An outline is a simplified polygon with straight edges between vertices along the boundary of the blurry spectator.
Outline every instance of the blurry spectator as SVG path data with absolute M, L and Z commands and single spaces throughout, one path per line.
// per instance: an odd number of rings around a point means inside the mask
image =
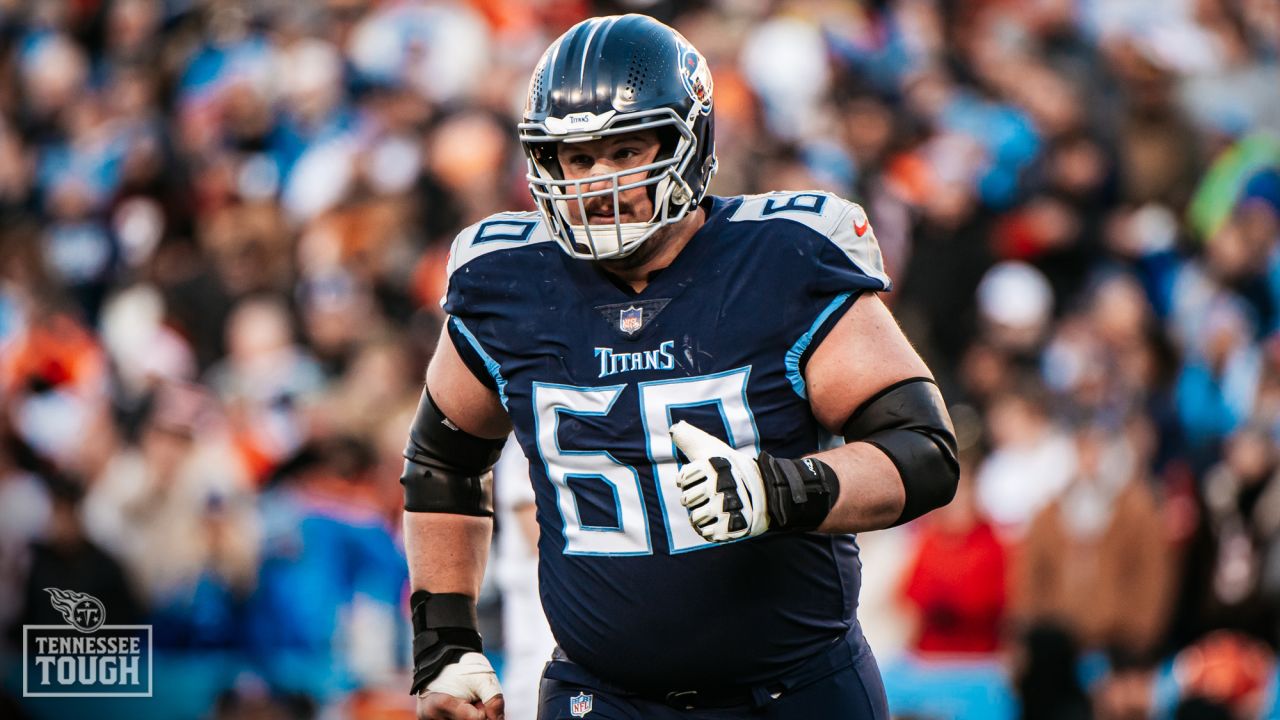
M 1048 388 L 1061 400 L 1083 410 L 1099 413 L 1125 409 L 1125 403 L 1132 402 L 1139 389 L 1117 386 L 1128 378 L 1117 371 L 1122 353 L 1131 353 L 1144 339 L 1141 334 L 1144 318 L 1145 298 L 1122 275 L 1101 284 L 1092 295 L 1092 306 L 1087 313 L 1074 313 L 1065 317 L 1058 325 L 1042 356 L 1041 373 Z
M 78 480 L 63 476 L 52 476 L 48 480 L 52 497 L 52 511 L 47 533 L 31 547 L 30 567 L 26 575 L 23 612 L 15 625 L 52 624 L 62 625 L 64 621 L 58 609 L 51 604 L 45 588 L 56 588 L 87 593 L 101 600 L 106 610 L 108 622 L 112 624 L 135 624 L 143 618 L 140 606 L 123 569 L 116 559 L 88 538 L 80 517 L 80 504 L 85 492 Z
M 22 608 L 22 590 L 30 558 L 29 551 L 31 544 L 44 538 L 49 528 L 53 510 L 51 496 L 46 483 L 27 466 L 32 458 L 30 449 L 13 436 L 4 419 L 0 417 L 0 628 L 8 627 Z
M 1085 306 L 1061 319 L 1041 356 L 1041 373 L 1048 387 L 1071 412 L 1102 418 L 1122 418 L 1140 410 L 1148 415 L 1154 435 L 1142 444 L 1155 443 L 1150 459 L 1153 471 L 1163 471 L 1170 461 L 1184 453 L 1172 386 L 1176 362 L 1171 343 L 1156 319 L 1151 303 L 1137 280 L 1125 272 L 1105 272 L 1093 282 Z
M 955 374 L 957 363 L 976 335 L 980 323 L 974 296 L 980 280 L 994 261 L 989 242 L 991 217 L 979 206 L 973 189 L 961 179 L 968 172 L 954 165 L 964 165 L 969 151 L 967 141 L 934 137 L 909 152 L 895 156 L 886 169 L 886 183 L 908 199 L 921 216 L 914 229 L 910 259 L 900 278 L 894 278 L 899 288 L 895 311 L 902 317 L 903 326 L 932 369 L 937 368 L 946 389 L 947 377 Z
M 831 68 L 824 54 L 824 42 L 819 25 L 808 17 L 793 15 L 769 18 L 755 26 L 743 43 L 739 65 L 764 103 L 768 125 L 774 133 L 786 140 L 794 140 L 815 135 L 822 130 L 822 106 L 830 80 Z
M 1202 2 L 1196 15 L 1206 40 L 1201 45 L 1202 60 L 1181 67 L 1187 77 L 1178 87 L 1178 101 L 1201 126 L 1229 131 L 1249 127 L 1264 129 L 1274 134 L 1280 134 L 1280 100 L 1267 90 L 1280 81 L 1280 69 L 1273 52 L 1268 62 L 1254 62 L 1257 32 L 1248 25 L 1243 6 L 1248 3 Z M 1196 58 L 1198 53 L 1187 53 L 1180 48 L 1175 50 L 1172 43 L 1165 43 L 1164 47 L 1152 48 L 1156 52 L 1164 51 L 1163 57 L 1172 64 L 1179 58 Z M 1268 29 L 1265 20 L 1257 30 Z
M 1190 458 L 1197 469 L 1204 469 L 1220 450 L 1221 441 L 1244 423 L 1252 411 L 1260 378 L 1262 357 L 1257 346 L 1253 344 L 1254 326 L 1238 297 L 1219 293 L 1200 306 L 1187 306 L 1186 326 L 1193 335 L 1183 337 L 1190 342 L 1177 382 L 1175 400 Z
M 419 400 L 410 393 L 401 396 L 396 402 L 382 407 L 383 415 L 380 422 L 366 434 L 376 455 L 376 465 L 373 471 L 373 490 L 382 514 L 389 524 L 396 526 L 400 524 L 403 512 L 403 488 L 399 481 L 404 465 L 405 429 L 412 424 Z M 422 384 L 420 376 L 415 384 Z
M 1174 713 L 1174 720 L 1235 720 L 1235 716 L 1229 707 L 1222 703 L 1197 696 L 1193 696 L 1180 701 Z
M 117 62 L 144 62 L 155 59 L 159 48 L 154 36 L 163 18 L 161 6 L 149 0 L 120 0 L 111 4 L 107 9 L 105 36 L 107 46 L 105 53 Z
M 506 183 L 501 171 L 513 153 L 509 128 L 491 114 L 473 111 L 454 114 L 442 118 L 427 137 L 424 155 L 430 175 L 449 196 L 454 207 L 460 211 L 459 225 L 469 225 L 495 212 L 503 211 L 510 206 L 508 199 L 516 193 Z M 517 202 L 523 203 L 523 190 Z
M 23 113 L 21 118 L 24 134 L 36 141 L 47 141 L 58 137 L 59 131 L 70 118 L 63 116 L 76 99 L 81 97 L 88 75 L 88 61 L 83 50 L 67 36 L 52 32 L 32 33 L 19 58 L 18 68 L 24 101 L 20 107 Z
M 315 701 L 305 695 L 289 693 L 272 694 L 269 689 L 256 682 L 240 682 L 233 688 L 229 689 L 218 696 L 210 720 L 311 720 L 318 715 Z
M 1158 502 L 1147 480 L 1145 449 L 1130 437 L 1135 430 L 1090 423 L 1077 430 L 1074 440 L 1077 458 L 1071 479 L 1059 497 L 1038 513 L 1029 528 L 1019 557 L 1014 588 L 1014 612 L 1027 624 L 1050 622 L 1069 630 L 1084 649 L 1116 648 L 1141 656 L 1154 652 L 1162 638 L 1171 600 L 1170 561 Z
M 104 346 L 111 358 L 118 385 L 117 404 L 131 408 L 162 382 L 189 382 L 195 380 L 197 369 L 194 353 L 186 339 L 166 322 L 165 301 L 156 288 L 148 284 L 138 284 L 121 290 L 108 300 L 101 317 L 101 335 Z
M 1156 714 L 1156 687 L 1158 672 L 1153 654 L 1147 653 L 1138 655 L 1114 647 L 1108 655 L 1108 667 L 1106 675 L 1099 680 L 1093 690 L 1093 704 L 1097 720 L 1147 720 Z
M 320 366 L 306 350 L 294 342 L 294 330 L 288 308 L 282 301 L 272 296 L 254 296 L 239 303 L 229 318 L 226 331 L 228 351 L 227 358 L 209 371 L 207 381 L 226 404 L 236 447 L 255 479 L 262 479 L 272 468 L 302 445 L 307 435 L 302 409 L 322 387 L 324 380 Z
M 1215 248 L 1224 245 L 1235 245 L 1240 248 L 1235 252 L 1240 266 L 1220 271 L 1224 280 L 1229 281 L 1249 304 L 1258 318 L 1262 334 L 1268 334 L 1280 328 L 1280 168 L 1268 168 L 1252 174 L 1245 182 L 1232 214 L 1227 221 L 1209 240 L 1210 258 L 1216 257 Z
M 311 221 L 298 240 L 296 294 L 307 343 L 331 374 L 343 372 L 363 345 L 373 344 L 397 324 L 406 322 L 417 308 L 408 292 L 412 277 L 411 242 L 419 237 L 410 229 L 411 207 L 398 193 L 396 199 L 356 199 Z
M 1028 385 L 1021 388 L 1006 390 L 991 401 L 986 415 L 993 450 L 976 470 L 975 487 L 979 506 L 1001 532 L 1012 538 L 1019 538 L 1033 517 L 1065 488 L 1075 470 L 1076 451 L 1070 438 L 1047 413 L 1045 394 L 1036 385 Z
M 277 471 L 277 484 L 264 495 L 261 502 L 264 531 L 263 562 L 246 624 L 255 663 L 274 691 L 302 692 L 326 702 L 358 685 L 386 681 L 395 666 L 396 648 L 395 640 L 407 579 L 403 556 L 382 513 L 377 487 L 371 483 L 370 473 L 375 467 L 372 448 L 355 437 L 338 436 L 309 443 Z
M 970 455 L 961 463 L 961 477 L 956 496 L 951 503 L 922 521 L 906 579 L 905 598 L 919 613 L 919 624 L 913 646 L 916 653 L 935 654 L 968 653 L 993 653 L 1000 645 L 1006 598 L 1006 551 L 978 507 L 973 488 L 974 458 Z
M 361 283 L 349 273 L 335 272 L 322 277 L 313 278 L 301 285 L 299 291 L 303 305 L 303 321 L 309 343 L 319 361 L 325 363 L 325 369 L 336 375 L 346 370 L 354 355 L 379 327 L 376 304 L 370 288 Z
M 106 290 L 118 259 L 118 251 L 102 224 L 93 214 L 92 200 L 78 179 L 69 179 L 52 188 L 50 200 L 50 214 L 54 221 L 47 226 L 41 243 L 46 255 L 46 262 L 52 269 L 58 281 L 67 287 L 85 317 L 96 322 Z
M 290 239 L 278 210 L 273 204 L 249 204 L 229 205 L 213 213 L 201 226 L 201 243 L 205 253 L 212 262 L 222 284 L 233 297 L 240 298 L 255 292 L 282 292 L 287 290 L 290 277 Z
M 449 2 L 430 3 L 417 1 L 378 6 L 353 29 L 348 50 L 353 63 L 361 73 L 375 81 L 407 84 L 435 104 L 464 100 L 481 86 L 491 56 L 490 37 L 481 17 L 465 3 Z
M 987 340 L 1007 353 L 1024 358 L 1034 356 L 1044 339 L 1053 311 L 1052 289 L 1042 273 L 1026 263 L 1013 261 L 1005 261 L 994 266 L 984 274 L 976 290 L 976 296 L 982 333 Z
M 1038 624 L 1027 629 L 1021 634 L 1014 662 L 1014 679 L 1021 706 L 1020 717 L 1024 720 L 1090 720 L 1093 716 L 1090 700 L 1082 685 L 1077 672 L 1079 649 L 1074 637 L 1069 631 L 1052 624 Z
M 199 387 L 170 384 L 157 388 L 136 448 L 122 450 L 93 484 L 83 512 L 91 536 L 118 555 L 155 618 L 157 645 L 170 648 L 234 646 L 239 637 L 238 609 L 253 586 L 257 563 L 258 528 L 251 499 L 248 476 L 225 445 L 214 439 L 220 435 L 211 398 Z
M 69 312 L 38 301 L 28 310 L 25 323 L 0 354 L 0 388 L 5 396 L 4 410 L 15 433 L 40 456 L 64 469 L 86 473 L 96 472 L 102 443 L 110 440 L 111 432 L 105 420 L 108 383 L 106 359 L 95 336 Z
M 1207 239 L 1205 256 L 1206 270 L 1210 276 L 1242 301 L 1260 334 L 1268 334 L 1276 329 L 1280 311 L 1276 301 L 1280 294 L 1280 277 L 1276 277 L 1276 269 L 1277 219 L 1280 215 L 1280 173 L 1265 170 L 1248 182 L 1235 212 Z
M 1120 122 L 1118 148 L 1123 198 L 1136 204 L 1155 202 L 1174 207 L 1184 206 L 1195 184 L 1198 165 L 1203 148 L 1195 129 L 1175 105 L 1174 88 L 1175 77 L 1168 66 L 1139 45 L 1121 43 L 1113 46 L 1112 62 L 1123 88 L 1124 115 Z
M 1262 718 L 1272 699 L 1276 663 L 1274 650 L 1255 640 L 1235 633 L 1223 631 L 1211 634 L 1177 654 L 1173 663 L 1173 675 L 1182 699 L 1177 717 L 1209 718 L 1213 717 Z M 1216 708 L 1228 711 L 1217 715 L 1211 713 Z
M 1209 471 L 1205 479 L 1200 523 L 1185 558 L 1181 593 L 1193 626 L 1187 630 L 1192 638 L 1209 630 L 1228 628 L 1275 646 L 1280 641 L 1276 598 L 1280 597 L 1280 586 L 1270 568 L 1279 561 L 1280 537 L 1280 456 L 1267 428 L 1248 425 L 1233 435 L 1227 443 L 1223 460 Z
M 403 344 L 387 340 L 366 342 L 349 364 L 346 371 L 320 401 L 322 413 L 330 424 L 344 431 L 364 437 L 375 438 L 396 410 L 408 404 L 413 411 L 414 394 L 421 382 L 420 367 L 415 365 Z M 401 468 L 403 439 L 394 441 L 395 467 L 391 469 L 393 477 L 398 477 Z

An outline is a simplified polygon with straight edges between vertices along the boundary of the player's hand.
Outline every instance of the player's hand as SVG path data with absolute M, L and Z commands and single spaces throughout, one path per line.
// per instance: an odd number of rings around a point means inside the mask
M 759 466 L 755 459 L 685 421 L 675 423 L 670 432 L 673 442 L 691 461 L 682 467 L 677 484 L 682 491 L 681 502 L 688 512 L 693 527 L 704 539 L 715 542 L 724 542 L 750 536 L 757 536 L 769 529 L 769 516 L 766 509 L 766 493 Z
M 504 700 L 502 695 L 496 696 L 486 703 L 467 703 L 453 696 L 436 692 L 425 692 L 417 699 L 417 717 L 421 720 L 504 720 Z
M 497 677 L 487 658 L 480 652 L 467 652 L 456 661 L 444 667 L 438 676 L 431 680 L 418 696 L 417 713 L 420 720 L 502 720 L 504 716 L 504 702 Z

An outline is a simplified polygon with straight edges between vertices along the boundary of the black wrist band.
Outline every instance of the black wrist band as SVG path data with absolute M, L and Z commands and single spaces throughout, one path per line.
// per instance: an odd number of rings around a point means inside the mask
M 761 452 L 758 461 L 767 496 L 767 506 L 772 530 L 803 532 L 815 530 L 827 517 L 839 497 L 839 481 L 833 469 L 823 462 L 812 457 L 796 459 L 780 459 Z
M 455 593 L 434 594 L 424 590 L 417 590 L 410 597 L 411 617 L 414 634 L 413 644 L 414 670 L 411 694 L 416 695 L 448 665 L 455 662 L 466 652 L 483 652 L 482 639 L 478 631 L 475 602 L 467 595 Z

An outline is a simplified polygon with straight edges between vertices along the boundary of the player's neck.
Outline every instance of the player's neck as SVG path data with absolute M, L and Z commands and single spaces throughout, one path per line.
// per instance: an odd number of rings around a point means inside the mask
M 642 258 L 639 262 L 613 261 L 602 261 L 599 266 L 637 293 L 642 292 L 649 284 L 652 274 L 669 266 L 682 251 L 705 221 L 705 211 L 699 206 L 684 219 L 668 228 L 669 232 L 660 237 L 652 237 L 635 252 L 639 253 L 648 251 L 648 257 Z

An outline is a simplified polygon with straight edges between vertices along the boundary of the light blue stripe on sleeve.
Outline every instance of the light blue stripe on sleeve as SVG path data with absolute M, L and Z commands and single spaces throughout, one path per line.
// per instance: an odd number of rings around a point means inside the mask
M 500 370 L 500 365 L 484 350 L 475 336 L 457 316 L 451 316 L 449 320 L 464 337 L 484 362 L 486 370 L 495 382 L 500 401 L 505 409 L 507 405 L 507 397 L 505 393 L 507 382 L 502 376 Z
M 784 361 L 787 377 L 793 389 L 799 397 L 807 399 L 805 382 L 800 370 L 800 361 L 812 342 L 814 337 L 825 321 L 854 294 L 850 292 L 840 294 L 834 298 L 818 316 L 810 327 L 791 347 L 786 353 Z

